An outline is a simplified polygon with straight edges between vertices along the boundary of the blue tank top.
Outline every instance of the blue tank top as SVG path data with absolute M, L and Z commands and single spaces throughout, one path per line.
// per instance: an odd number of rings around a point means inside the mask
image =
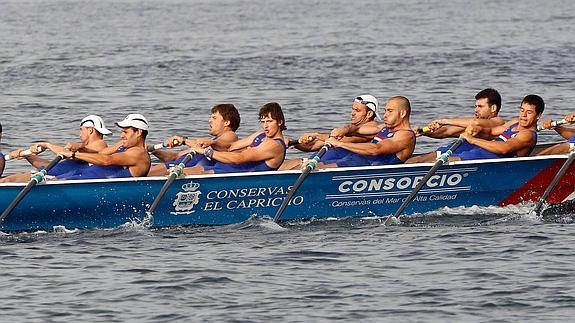
M 238 164 L 229 164 L 220 162 L 216 162 L 213 166 L 204 166 L 204 170 L 213 170 L 217 174 L 221 173 L 244 172 L 250 172 L 269 171 L 276 170 L 280 167 L 272 168 L 267 165 L 265 161 L 259 161 L 257 162 L 249 162 Z M 265 138 L 265 133 L 261 133 L 253 140 L 249 147 L 256 147 L 260 145 Z M 283 149 L 283 154 L 282 161 L 285 160 L 286 152 L 287 147 L 283 138 L 277 138 L 273 139 L 282 145 Z
M 57 164 L 51 169 L 49 170 L 47 174 L 53 176 L 58 176 L 67 173 L 72 172 L 76 172 L 80 170 L 80 168 L 87 167 L 89 167 L 89 164 L 83 161 L 79 160 L 73 160 L 67 159 L 61 161 Z M 43 170 L 44 167 L 39 168 Z
M 456 151 L 452 156 L 458 156 L 462 160 L 490 159 L 499 158 L 508 158 L 517 157 L 516 153 L 499 154 L 491 152 L 483 148 L 473 145 L 475 147 L 472 149 L 467 151 L 459 152 Z M 509 127 L 500 135 L 494 141 L 501 141 L 505 142 L 514 137 L 520 132 L 516 130 L 517 122 Z M 535 139 L 535 144 L 537 141 L 537 134 L 535 131 L 531 131 Z M 531 154 L 532 150 L 534 149 L 535 145 L 533 145 L 527 155 Z
M 119 178 L 132 177 L 128 167 L 124 166 L 110 166 L 90 165 L 86 167 L 81 167 L 75 171 L 73 171 L 56 176 L 59 179 L 66 179 L 70 180 L 75 179 L 91 179 L 114 178 Z M 122 146 L 117 149 L 115 153 L 123 152 L 126 150 L 124 146 Z
M 520 132 L 515 129 L 518 125 L 518 123 L 514 123 L 509 127 L 500 135 L 496 138 L 497 141 L 501 141 L 505 142 L 514 137 Z M 516 153 L 511 153 L 507 154 L 501 154 L 502 156 L 507 157 L 517 157 Z M 533 134 L 535 141 L 535 145 L 537 141 L 537 134 L 535 131 L 531 130 L 532 136 Z M 530 155 L 535 146 L 534 144 L 529 151 L 527 155 Z
M 572 137 L 567 140 L 568 143 L 575 143 L 575 136 Z
M 384 154 L 376 156 L 368 156 L 362 155 L 355 153 L 351 153 L 340 160 L 335 161 L 338 167 L 370 166 L 386 165 L 401 164 L 405 162 L 398 158 L 396 154 Z M 385 128 L 378 132 L 371 142 L 374 143 L 378 143 L 393 137 L 395 133 L 390 131 L 386 128 Z M 415 134 L 411 133 L 415 136 Z

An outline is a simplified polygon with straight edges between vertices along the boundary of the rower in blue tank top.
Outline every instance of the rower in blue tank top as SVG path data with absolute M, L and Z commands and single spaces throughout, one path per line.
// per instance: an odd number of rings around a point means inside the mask
M 216 162 L 213 166 L 204 166 L 204 170 L 213 170 L 213 172 L 217 174 L 222 173 L 245 172 L 249 172 L 268 171 L 276 170 L 280 167 L 271 167 L 264 161 L 259 161 L 255 162 L 249 162 L 237 164 L 228 164 L 220 162 Z M 262 133 L 256 137 L 248 147 L 252 148 L 259 146 L 263 141 L 266 137 L 265 133 Z M 283 156 L 282 160 L 285 159 L 286 152 L 287 148 L 285 142 L 282 138 L 277 138 L 273 140 L 277 142 L 282 146 Z
M 508 122 L 500 126 L 484 128 L 476 125 L 469 126 L 460 136 L 472 145 L 477 147 L 460 153 L 456 150 L 454 154 L 450 156 L 451 161 L 481 159 L 521 157 L 529 156 L 537 142 L 537 122 L 544 110 L 544 101 L 540 96 L 534 95 L 527 95 L 522 101 L 519 110 L 519 115 L 517 119 Z M 490 140 L 474 137 L 480 135 L 495 139 Z
M 84 179 L 105 178 L 134 177 L 147 176 L 151 163 L 150 157 L 146 149 L 145 140 L 147 136 L 149 127 L 147 119 L 142 114 L 130 114 L 123 120 L 115 124 L 121 128 L 120 141 L 113 146 L 102 150 L 98 153 L 75 151 L 70 151 L 60 147 L 48 146 L 54 153 L 59 154 L 68 159 L 77 160 L 81 160 L 93 165 L 82 168 L 79 172 L 73 173 L 68 173 L 58 176 L 57 179 Z
M 86 167 L 78 167 L 67 172 L 56 176 L 57 179 L 65 179 L 69 180 L 76 179 L 92 179 L 111 178 L 115 178 L 132 177 L 132 176 L 127 166 L 110 166 L 90 165 L 86 163 Z M 124 146 L 120 146 L 115 153 L 123 152 L 126 150 Z M 76 161 L 74 160 L 65 160 L 68 161 Z
M 516 152 L 502 153 L 498 153 L 492 152 L 486 149 L 470 144 L 472 148 L 465 151 L 459 151 L 459 147 L 451 156 L 458 156 L 462 160 L 486 159 L 499 158 L 506 158 L 517 157 Z M 494 141 L 506 142 L 510 139 L 515 137 L 519 132 L 518 127 L 518 123 L 514 123 L 502 132 Z M 535 130 L 530 130 L 534 138 L 534 142 L 537 143 L 537 134 Z M 528 156 L 533 149 L 535 145 L 529 150 Z
M 274 101 L 263 105 L 259 111 L 259 119 L 262 130 L 251 134 L 251 135 L 235 142 L 230 146 L 229 151 L 216 151 L 210 147 L 202 149 L 199 147 L 192 147 L 196 153 L 204 155 L 206 158 L 218 161 L 213 166 L 197 166 L 183 169 L 185 174 L 217 173 L 248 172 L 266 171 L 277 170 L 284 161 L 286 153 L 286 146 L 285 139 L 282 132 L 285 128 L 285 119 L 280 105 Z
M 318 168 L 388 165 L 403 163 L 410 157 L 414 150 L 416 138 L 415 134 L 411 128 L 409 120 L 411 109 L 410 102 L 406 97 L 400 96 L 396 96 L 389 99 L 386 103 L 386 105 L 383 119 L 385 123 L 373 129 L 375 135 L 371 142 L 363 143 L 354 143 L 341 141 L 334 137 L 328 139 L 326 142 L 337 148 L 338 147 L 346 150 L 351 153 L 347 156 L 330 164 L 323 163 L 318 164 Z
M 397 164 L 401 164 L 406 161 L 398 158 L 396 153 L 384 154 L 373 156 L 368 156 L 362 155 L 355 153 L 350 152 L 347 156 L 340 160 L 335 161 L 338 167 L 368 166 L 389 165 Z M 393 132 L 386 128 L 384 128 L 372 139 L 371 143 L 381 143 L 394 137 L 397 131 Z M 415 140 L 415 134 L 412 130 L 404 129 L 399 130 L 400 131 L 405 131 L 410 132 Z

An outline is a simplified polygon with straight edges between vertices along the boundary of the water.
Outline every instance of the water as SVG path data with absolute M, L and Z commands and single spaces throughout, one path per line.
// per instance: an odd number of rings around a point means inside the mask
M 502 116 L 515 117 L 521 97 L 534 92 L 546 100 L 545 116 L 557 119 L 572 111 L 575 37 L 575 5 L 572 1 L 310 1 L 46 1 L 0 1 L 0 120 L 5 128 L 1 149 L 5 152 L 43 139 L 61 143 L 76 139 L 79 120 L 91 112 L 102 115 L 110 127 L 130 112 L 144 113 L 152 123 L 150 142 L 157 142 L 174 133 L 196 136 L 206 134 L 210 106 L 228 101 L 238 105 L 242 116 L 241 136 L 257 130 L 257 111 L 264 102 L 277 101 L 284 107 L 289 135 L 298 135 L 309 129 L 328 129 L 347 122 L 352 97 L 371 92 L 383 102 L 392 95 L 406 95 L 413 103 L 412 123 L 421 125 L 437 117 L 460 116 L 471 112 L 475 93 L 488 86 L 499 89 L 503 97 Z M 531 206 L 440 210 L 396 227 L 382 227 L 380 218 L 291 223 L 282 228 L 262 218 L 238 226 L 152 230 L 130 225 L 112 230 L 36 233 L 0 236 L 1 269 L 0 292 L 2 321 L 154 321 L 397 321 L 510 322 L 569 321 L 575 302 L 571 223 L 545 223 L 528 216 Z M 418 153 L 435 147 L 441 142 L 424 138 L 418 142 Z M 11 162 L 5 173 L 28 170 L 24 162 Z M 552 131 L 540 135 L 540 142 L 560 140 Z M 507 215 L 519 215 L 513 221 L 497 221 Z

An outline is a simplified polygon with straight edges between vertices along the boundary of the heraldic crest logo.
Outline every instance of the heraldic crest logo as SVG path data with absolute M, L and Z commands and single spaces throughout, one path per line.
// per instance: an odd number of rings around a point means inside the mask
M 173 214 L 189 214 L 194 212 L 193 207 L 199 203 L 199 197 L 201 193 L 199 190 L 200 184 L 192 181 L 181 186 L 183 191 L 178 192 L 175 199 L 173 203 L 176 212 L 170 212 Z

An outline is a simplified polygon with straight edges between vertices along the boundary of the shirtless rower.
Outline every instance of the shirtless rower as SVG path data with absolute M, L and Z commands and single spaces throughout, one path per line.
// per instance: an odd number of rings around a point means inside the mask
M 145 117 L 140 114 L 130 114 L 123 120 L 115 124 L 122 129 L 119 142 L 112 146 L 102 150 L 98 153 L 88 152 L 72 151 L 46 143 L 44 146 L 57 154 L 61 154 L 66 158 L 74 160 L 80 160 L 92 164 L 88 167 L 81 168 L 80 171 L 74 174 L 70 174 L 60 179 L 85 179 L 108 178 L 135 177 L 147 176 L 151 163 L 150 157 L 146 149 L 145 140 L 147 136 L 149 127 L 148 122 Z
M 212 107 L 209 123 L 209 133 L 213 138 L 197 138 L 195 139 L 178 136 L 173 136 L 167 139 L 166 144 L 169 147 L 173 147 L 175 143 L 183 143 L 188 146 L 198 146 L 202 148 L 210 147 L 216 151 L 227 151 L 233 142 L 237 141 L 238 138 L 235 132 L 239 127 L 240 123 L 240 116 L 238 111 L 233 104 L 219 104 Z M 178 152 L 163 150 L 158 150 L 151 152 L 157 157 L 164 162 L 163 163 L 152 165 L 149 172 L 148 176 L 152 176 L 167 175 L 169 167 L 179 164 L 192 149 L 192 147 Z M 187 163 L 185 167 L 192 167 L 198 165 L 202 166 L 215 164 L 215 160 L 209 160 L 199 153 Z
M 524 157 L 529 155 L 537 143 L 537 123 L 543 112 L 545 107 L 543 99 L 537 95 L 527 95 L 522 101 L 519 110 L 519 117 L 500 126 L 489 128 L 483 128 L 477 124 L 469 126 L 462 135 L 468 143 L 472 145 L 472 148 L 466 151 L 459 152 L 457 149 L 450 158 L 451 161 L 516 157 Z
M 56 147 L 72 151 L 91 152 L 98 152 L 108 147 L 104 140 L 104 135 L 110 135 L 111 131 L 106 128 L 103 119 L 96 115 L 90 115 L 81 120 L 80 124 L 79 133 L 80 142 L 68 142 L 65 147 L 61 147 L 54 144 L 50 144 Z M 48 171 L 47 175 L 52 176 L 62 176 L 68 173 L 74 173 L 85 167 L 89 166 L 87 162 L 76 160 L 63 160 Z M 34 154 L 25 156 L 22 156 L 23 150 L 20 149 L 10 152 L 11 159 L 20 159 L 24 158 L 33 166 L 38 170 L 47 166 L 51 162 Z M 30 172 L 24 172 L 9 176 L 0 180 L 0 182 L 24 182 L 30 179 Z M 34 152 L 38 151 L 39 144 L 34 144 L 29 149 Z
M 544 129 L 554 129 L 559 135 L 568 140 L 564 143 L 554 145 L 545 149 L 538 153 L 538 155 L 563 154 L 569 153 L 571 151 L 575 151 L 575 128 L 566 127 L 562 125 L 558 125 L 553 128 L 552 120 L 544 120 L 542 127 Z M 567 115 L 564 119 L 570 124 L 575 123 L 575 112 Z
M 230 147 L 228 152 L 220 151 L 215 151 L 212 147 L 203 148 L 199 146 L 192 147 L 196 152 L 204 155 L 207 159 L 212 159 L 218 161 L 212 166 L 197 166 L 183 169 L 185 174 L 214 173 L 251 172 L 277 170 L 284 160 L 286 151 L 285 139 L 282 131 L 286 129 L 285 120 L 281 107 L 278 103 L 272 102 L 262 106 L 259 111 L 259 119 L 262 130 L 254 133 L 247 137 L 234 142 Z
M 376 134 L 370 143 L 361 143 L 345 142 L 334 137 L 328 138 L 326 142 L 334 146 L 350 152 L 341 159 L 328 163 L 322 162 L 318 163 L 318 168 L 331 168 L 340 167 L 384 165 L 399 164 L 403 163 L 410 157 L 414 150 L 416 141 L 414 133 L 409 122 L 411 110 L 411 106 L 409 101 L 406 97 L 400 96 L 396 96 L 391 98 L 387 101 L 383 118 L 384 123 L 375 127 L 370 130 L 365 127 L 361 130 L 358 130 L 360 134 Z
M 372 129 L 378 126 L 376 118 L 380 119 L 377 113 L 378 109 L 378 101 L 374 96 L 366 94 L 356 97 L 353 102 L 352 106 L 350 123 L 342 127 L 334 128 L 330 133 L 312 132 L 303 134 L 299 139 L 300 144 L 293 146 L 302 151 L 310 152 L 319 150 L 330 136 L 335 137 L 343 142 L 354 142 L 359 143 L 364 142 L 368 142 L 373 139 L 375 133 L 362 134 L 360 129 Z M 328 151 L 322 156 L 321 161 L 327 163 L 333 162 L 347 156 L 350 152 L 341 148 L 333 148 Z M 293 159 L 284 161 L 279 170 L 300 169 L 302 165 L 302 159 Z
M 418 127 L 414 128 L 417 134 L 433 138 L 449 138 L 458 137 L 469 125 L 476 124 L 482 127 L 494 127 L 504 124 L 504 120 L 498 114 L 501 108 L 501 97 L 497 90 L 491 88 L 487 88 L 477 93 L 475 97 L 475 112 L 473 117 L 469 117 L 446 119 L 438 119 L 431 122 L 427 127 L 430 131 L 424 132 Z M 439 147 L 436 151 L 412 157 L 405 163 L 431 162 L 434 161 L 441 154 L 448 150 L 452 143 L 451 144 Z M 457 150 L 460 152 L 473 148 L 467 143 L 462 143 Z

